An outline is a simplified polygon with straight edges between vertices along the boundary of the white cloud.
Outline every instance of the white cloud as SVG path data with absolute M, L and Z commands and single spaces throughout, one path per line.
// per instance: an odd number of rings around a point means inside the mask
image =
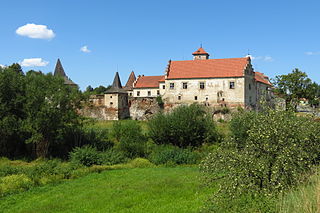
M 28 67 L 42 67 L 47 65 L 50 63 L 47 61 L 45 61 L 41 58 L 32 58 L 28 59 L 25 59 L 21 62 L 20 63 L 21 66 Z
M 7 66 L 0 64 L 1 69 L 2 68 L 5 68 Z
M 92 51 L 90 50 L 89 50 L 87 45 L 84 46 L 80 48 L 80 51 L 83 52 L 88 53 Z
M 16 31 L 17 34 L 21 36 L 25 36 L 30 38 L 39 39 L 51 39 L 55 37 L 55 33 L 50 29 L 48 29 L 46 25 L 38 25 L 31 23 L 32 24 L 27 24 L 18 28 Z
M 264 56 L 263 59 L 264 61 L 271 62 L 275 60 L 270 56 Z
M 310 52 L 305 52 L 306 55 L 320 55 L 320 52 L 314 52 L 308 51 Z

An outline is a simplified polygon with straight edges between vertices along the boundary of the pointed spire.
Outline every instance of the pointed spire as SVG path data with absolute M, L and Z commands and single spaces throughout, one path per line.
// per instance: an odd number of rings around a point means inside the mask
M 130 75 L 124 88 L 126 90 L 132 90 L 133 88 L 133 83 L 135 82 L 136 78 L 134 71 L 132 71 Z
M 120 79 L 118 72 L 116 72 L 113 83 L 110 89 L 105 92 L 106 93 L 125 93 L 127 92 L 123 89 L 122 88 L 121 82 Z
M 73 86 L 77 86 L 77 84 L 76 84 L 70 79 L 68 77 L 65 72 L 63 67 L 59 58 L 58 58 L 55 69 L 54 74 L 54 76 L 58 76 L 63 77 L 65 82 L 64 84 Z
M 66 75 L 63 67 L 59 58 L 58 58 L 55 69 L 54 74 L 54 76 L 58 76 L 67 77 L 67 75 Z

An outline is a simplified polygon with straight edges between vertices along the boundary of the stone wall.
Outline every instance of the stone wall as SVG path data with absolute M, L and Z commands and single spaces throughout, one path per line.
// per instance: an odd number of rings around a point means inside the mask
M 129 107 L 130 115 L 131 119 L 136 120 L 146 120 L 155 114 L 159 112 L 160 112 L 161 109 L 156 99 L 157 98 L 139 98 L 135 97 L 137 98 L 129 98 Z

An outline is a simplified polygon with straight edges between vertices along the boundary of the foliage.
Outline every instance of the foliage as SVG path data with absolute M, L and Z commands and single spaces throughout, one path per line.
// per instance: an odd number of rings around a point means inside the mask
M 161 108 L 165 107 L 164 106 L 164 103 L 162 98 L 163 97 L 159 95 L 159 96 L 156 97 L 156 100 L 158 104 L 160 107 Z
M 87 126 L 83 128 L 84 135 L 81 142 L 82 145 L 89 145 L 94 147 L 99 151 L 105 151 L 113 147 L 114 144 L 110 140 L 108 136 L 108 129 L 104 128 L 100 128 L 95 126 Z
M 150 161 L 156 164 L 156 165 L 165 164 L 169 165 L 190 164 L 195 164 L 199 161 L 200 157 L 200 155 L 199 154 L 188 149 L 184 149 L 180 148 L 170 145 L 162 145 L 154 147 L 154 149 L 152 153 L 151 153 L 149 157 Z
M 32 71 L 26 74 L 26 80 L 29 84 L 26 84 L 25 92 L 26 100 L 25 98 L 24 110 L 26 114 L 26 118 L 23 122 L 23 128 L 28 134 L 28 139 L 25 141 L 34 145 L 37 157 L 47 157 L 49 148 L 51 144 L 62 138 L 67 129 L 73 128 L 79 124 L 79 116 L 76 111 L 80 106 L 80 100 L 78 91 L 64 85 L 63 79 L 55 77 L 50 74 L 45 75 Z
M 93 88 L 89 85 L 86 89 L 84 93 L 84 94 L 88 96 L 91 95 L 96 95 L 103 94 L 111 87 L 110 85 L 106 87 L 105 87 L 101 85 L 95 88 Z
M 23 191 L 31 187 L 32 187 L 33 183 L 31 179 L 24 174 L 14 174 L 4 177 L 0 178 L 0 197 L 7 194 L 16 192 Z
M 133 168 L 147 168 L 154 167 L 156 166 L 147 159 L 141 158 L 135 158 L 135 159 L 129 162 L 128 165 L 132 167 Z
M 216 129 L 215 123 L 213 121 L 210 115 L 207 115 L 203 107 L 197 104 L 193 104 L 189 106 L 180 106 L 172 111 L 172 113 L 166 114 L 160 113 L 156 115 L 148 122 L 149 128 L 149 134 L 150 136 L 156 144 L 171 144 L 182 148 L 191 147 L 197 147 L 201 146 L 204 142 L 209 142 L 213 143 L 219 141 L 219 135 Z
M 73 164 L 78 165 L 90 166 L 95 165 L 100 165 L 102 164 L 102 160 L 100 155 L 100 151 L 99 153 L 96 148 L 89 146 L 86 146 L 82 147 L 76 147 L 70 154 L 70 160 Z
M 273 83 L 276 88 L 275 91 L 277 93 L 285 98 L 287 105 L 287 107 L 292 106 L 295 110 L 300 99 L 303 98 L 309 99 L 313 104 L 318 104 L 320 103 L 316 100 L 319 100 L 319 86 L 310 79 L 305 72 L 303 72 L 296 68 L 290 73 L 286 75 L 282 75 L 276 76 L 276 77 Z
M 112 131 L 111 132 L 111 136 L 114 139 L 118 149 L 124 153 L 126 157 L 130 158 L 143 157 L 146 155 L 146 146 L 147 138 L 142 132 L 141 126 L 136 122 L 134 121 L 127 121 L 125 122 L 119 121 L 113 123 Z
M 292 112 L 279 112 L 270 110 L 260 113 L 246 112 L 235 117 L 231 123 L 232 138 L 223 142 L 218 150 L 210 154 L 202 164 L 202 170 L 205 174 L 205 178 L 208 184 L 216 180 L 223 179 L 220 192 L 216 194 L 213 202 L 217 202 L 223 197 L 228 197 L 231 199 L 238 197 L 246 193 L 253 194 L 257 196 L 269 196 L 283 191 L 303 181 L 304 174 L 310 172 L 312 166 L 318 163 L 320 148 L 320 124 L 308 118 L 298 117 Z
M 113 165 L 118 164 L 125 163 L 129 160 L 128 159 L 124 153 L 117 149 L 112 148 L 101 153 L 101 159 L 103 164 L 106 165 Z

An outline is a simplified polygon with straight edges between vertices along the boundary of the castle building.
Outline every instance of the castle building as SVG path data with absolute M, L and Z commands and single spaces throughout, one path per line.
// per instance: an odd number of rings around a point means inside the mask
M 254 108 L 258 105 L 260 98 L 269 98 L 270 94 L 271 84 L 268 79 L 263 73 L 255 72 L 252 66 L 250 57 L 218 59 L 209 59 L 209 54 L 201 47 L 193 53 L 193 60 L 173 61 L 170 60 L 163 76 L 139 76 L 133 85 L 133 97 L 155 97 L 161 95 L 165 104 L 169 105 L 198 103 L 210 106 L 222 106 L 235 107 L 240 106 L 244 108 Z

